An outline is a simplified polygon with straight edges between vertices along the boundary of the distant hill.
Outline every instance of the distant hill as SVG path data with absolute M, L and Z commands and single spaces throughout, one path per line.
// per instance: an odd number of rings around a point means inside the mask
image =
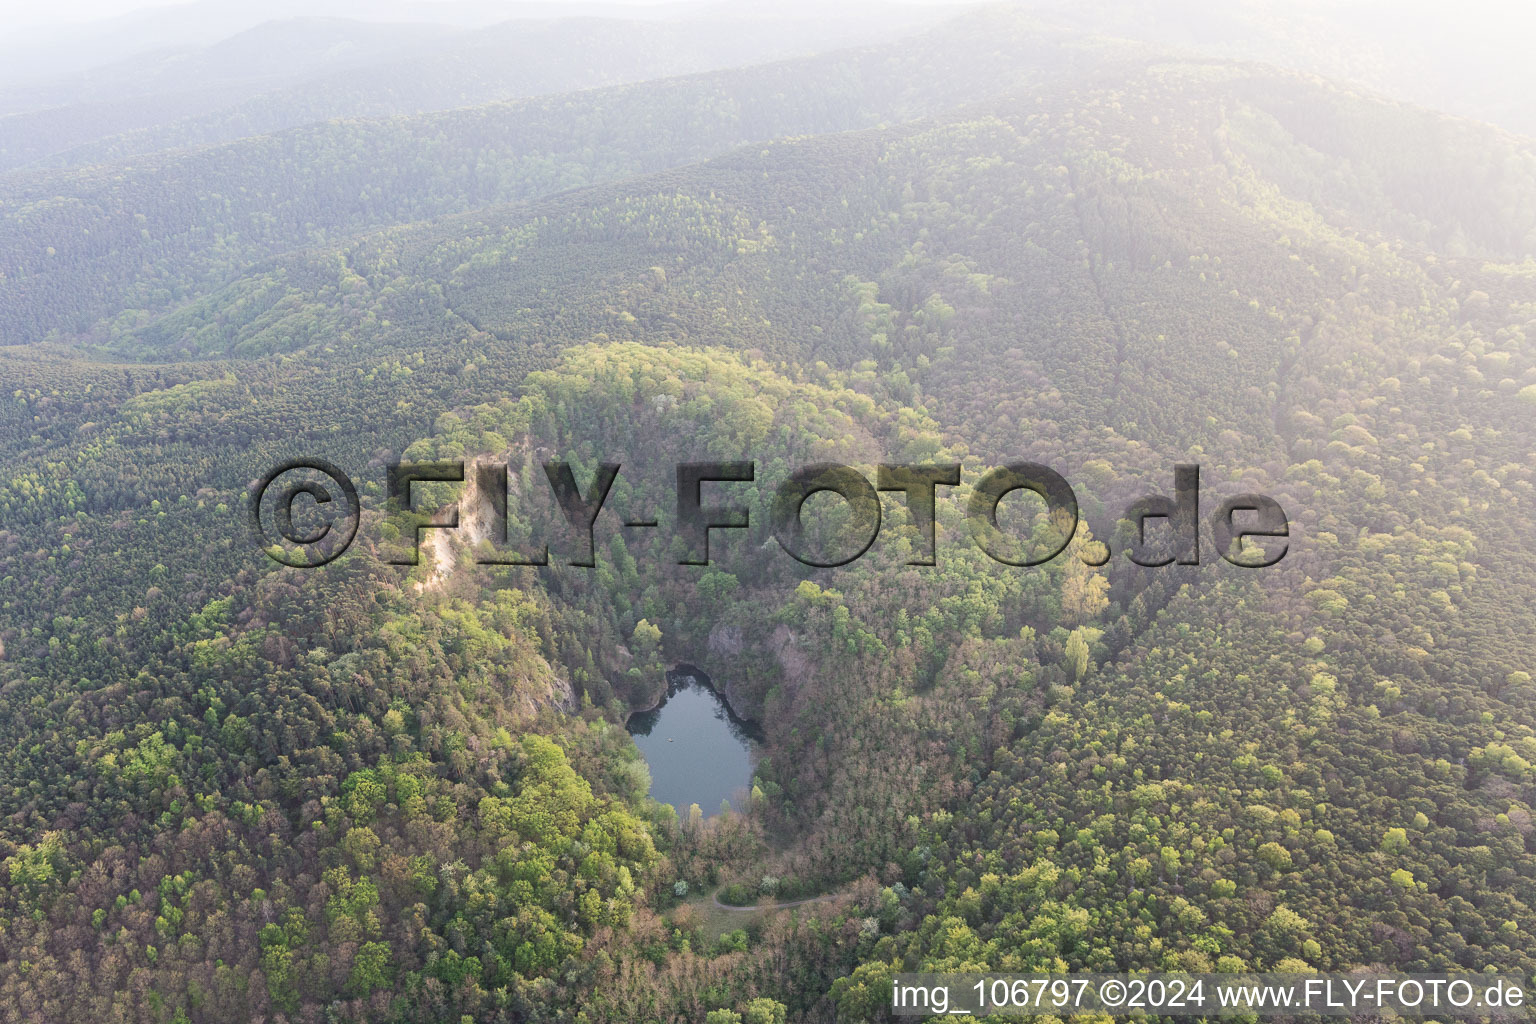
M 13 343 L 36 339 L 56 328 L 81 331 L 112 310 L 140 309 L 151 315 L 271 255 L 363 230 L 516 200 L 702 159 L 750 141 L 850 129 L 931 114 L 1005 88 L 1105 72 L 1125 47 L 1077 43 L 1060 33 L 1038 32 L 1027 19 L 990 15 L 959 20 L 914 40 L 780 63 L 404 119 L 326 123 L 185 154 L 169 153 L 78 171 L 20 173 L 0 181 L 0 337 Z M 49 294 L 69 281 L 69 296 Z
M 685 17 L 527 17 L 467 30 L 443 25 L 302 18 L 266 23 L 206 47 L 153 52 L 89 71 L 0 93 L 0 143 L 0 171 L 32 164 L 64 166 L 103 162 L 168 149 L 214 144 L 325 120 L 409 114 L 664 77 L 884 41 L 937 21 L 934 10 L 862 4 L 815 9 L 791 6 L 770 19 L 748 7 L 704 8 Z
M 1232 3 L 1205 0 L 1177 0 L 1155 6 L 1117 0 L 1083 3 L 1058 0 L 1029 0 L 1026 7 L 1043 20 L 1059 26 L 1176 47 L 1188 54 L 1264 61 L 1364 86 L 1424 106 L 1496 123 L 1507 130 L 1536 137 L 1536 107 L 1525 98 L 1536 88 L 1536 76 L 1526 55 L 1526 43 L 1536 31 L 1536 12 L 1528 5 L 1479 0 L 1450 5 L 1427 0 L 1342 0 L 1336 3 L 1297 3 L 1266 0 Z
M 101 20 L 18 31 L 0 45 L 0 83 L 9 85 L 73 75 L 153 52 L 198 50 L 269 22 L 301 18 L 319 18 L 386 23 L 428 23 L 461 27 L 484 26 L 512 18 L 594 17 L 671 18 L 709 8 L 708 1 L 686 0 L 639 6 L 621 3 L 532 0 L 268 0 L 259 4 L 231 3 L 226 0 L 187 0 L 181 3 L 156 5 Z
M 375 61 L 400 49 L 456 31 L 450 26 L 432 23 L 373 23 L 343 19 L 296 18 L 264 23 L 207 46 L 183 49 L 161 49 L 77 73 L 9 87 L 0 93 L 0 110 L 8 114 L 44 109 L 244 86 L 249 93 L 274 88 L 308 76 Z

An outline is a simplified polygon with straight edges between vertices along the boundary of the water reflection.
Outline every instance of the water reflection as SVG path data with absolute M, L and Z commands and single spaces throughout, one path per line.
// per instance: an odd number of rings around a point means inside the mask
M 737 716 L 711 686 L 707 676 L 691 666 L 683 665 L 668 673 L 668 693 L 656 708 L 631 715 L 626 726 L 649 766 L 652 780 L 650 795 L 658 801 L 671 804 L 684 816 L 690 804 L 697 803 L 706 815 L 718 813 L 722 799 L 738 801 L 750 784 L 752 775 L 752 744 L 762 739 L 757 725 Z

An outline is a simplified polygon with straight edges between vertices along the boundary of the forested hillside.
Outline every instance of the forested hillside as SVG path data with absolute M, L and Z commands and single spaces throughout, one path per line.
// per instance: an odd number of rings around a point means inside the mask
M 900 970 L 1536 970 L 1536 347 L 1536 151 L 1501 131 L 1272 67 L 1161 55 L 990 10 L 902 42 L 787 62 L 414 118 L 320 124 L 185 154 L 0 179 L 0 861 L 0 1018 L 17 1021 L 881 1021 Z M 583 488 L 603 461 L 624 466 L 596 528 L 596 566 L 490 567 L 483 536 L 429 544 L 418 567 L 393 565 L 414 529 L 385 499 L 386 465 L 402 458 L 510 464 L 509 543 L 529 542 L 547 513 L 540 462 L 569 460 Z M 793 467 L 822 463 L 960 463 L 963 484 L 939 494 L 936 566 L 911 565 L 922 546 L 898 497 L 869 553 L 846 567 L 814 570 L 787 557 L 767 532 L 773 488 Z M 624 718 L 655 703 L 678 663 L 701 667 L 763 734 L 747 800 L 709 819 L 656 802 Z M 1264 571 L 1229 566 L 1206 537 L 1202 565 L 1136 566 L 1118 513 L 1146 493 L 1171 493 L 1176 463 L 1199 463 L 1203 511 L 1243 491 L 1272 495 L 1291 520 L 1286 558 Z M 249 536 L 250 489 L 272 465 L 297 456 L 329 459 L 359 482 L 364 512 L 355 547 L 319 570 L 280 567 Z M 1075 487 L 1084 518 L 1062 557 L 1033 569 L 991 562 L 969 538 L 964 504 L 985 468 L 1023 459 L 1052 465 Z M 729 493 L 752 510 L 752 530 L 713 537 L 711 566 L 679 565 L 674 466 L 750 458 L 758 477 Z M 702 891 L 736 903 L 830 897 L 722 927 Z M 1042 537 L 1052 526 L 1019 505 L 1004 525 Z M 439 483 L 418 507 L 473 490 Z M 621 524 L 659 512 L 661 529 L 639 533 Z
M 875 47 L 758 67 L 396 120 L 324 122 L 225 146 L 52 175 L 21 174 L 0 180 L 0 338 L 11 343 L 35 342 L 54 329 L 112 331 L 207 290 L 275 253 L 321 244 L 362 230 L 523 199 L 699 160 L 748 142 L 843 130 L 927 115 L 1016 83 L 1043 83 L 1102 68 L 1101 55 L 1123 47 L 1031 32 L 1028 23 L 994 14 L 963 19 L 909 45 Z M 928 73 L 935 64 L 947 70 L 935 80 Z

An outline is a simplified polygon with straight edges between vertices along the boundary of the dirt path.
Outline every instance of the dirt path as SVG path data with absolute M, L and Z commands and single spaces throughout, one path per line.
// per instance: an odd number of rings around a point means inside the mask
M 726 904 L 721 901 L 717 893 L 712 895 L 713 904 L 718 908 L 729 911 L 766 911 L 784 909 L 811 903 L 825 901 L 835 898 L 841 894 L 833 893 L 790 901 L 784 901 L 766 905 L 756 904 L 745 906 L 738 906 Z

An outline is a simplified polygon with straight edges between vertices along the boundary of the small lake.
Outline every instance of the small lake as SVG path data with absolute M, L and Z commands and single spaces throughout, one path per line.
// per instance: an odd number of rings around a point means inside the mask
M 743 794 L 750 788 L 753 770 L 752 745 L 761 735 L 753 724 L 736 716 L 710 685 L 707 676 L 688 665 L 668 672 L 668 692 L 659 707 L 631 715 L 626 726 L 648 765 L 652 780 L 650 795 L 660 802 L 671 804 L 684 819 L 691 804 L 697 803 L 706 816 L 718 815 L 722 800 L 729 800 L 739 809 Z

